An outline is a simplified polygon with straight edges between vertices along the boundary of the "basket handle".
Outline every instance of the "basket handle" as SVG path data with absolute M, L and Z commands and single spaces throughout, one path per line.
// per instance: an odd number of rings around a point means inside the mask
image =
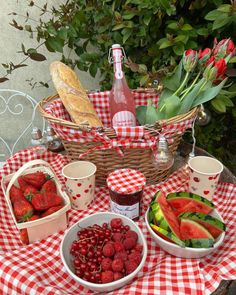
M 6 194 L 8 197 L 9 193 L 9 192 L 12 186 L 19 176 L 27 169 L 37 165 L 42 165 L 46 166 L 52 170 L 54 172 L 51 167 L 49 163 L 43 160 L 39 159 L 35 160 L 33 160 L 26 163 L 15 173 L 14 174 L 10 181 L 6 190 Z

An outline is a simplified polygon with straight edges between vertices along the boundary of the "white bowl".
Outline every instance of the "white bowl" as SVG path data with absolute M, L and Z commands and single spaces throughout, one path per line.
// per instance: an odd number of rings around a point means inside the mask
M 146 212 L 145 216 L 145 220 L 147 228 L 155 242 L 164 250 L 170 254 L 171 254 L 178 257 L 185 258 L 200 258 L 205 256 L 211 253 L 217 249 L 222 243 L 224 239 L 225 235 L 225 232 L 221 233 L 219 237 L 215 240 L 214 247 L 208 248 L 200 248 L 180 247 L 180 246 L 167 241 L 163 239 L 153 231 L 149 224 L 148 219 L 148 214 L 149 208 Z M 209 214 L 212 216 L 224 222 L 221 216 L 218 211 L 215 209 Z
M 106 212 L 96 213 L 86 217 L 80 220 L 70 228 L 66 232 L 62 240 L 60 247 L 60 255 L 63 263 L 67 271 L 75 281 L 87 288 L 94 291 L 101 292 L 108 292 L 120 288 L 125 285 L 129 283 L 137 274 L 142 268 L 145 262 L 147 255 L 147 244 L 145 239 L 140 229 L 135 222 L 128 218 L 122 215 L 114 213 Z M 138 243 L 142 244 L 143 248 L 142 259 L 138 267 L 130 274 L 116 281 L 110 283 L 102 284 L 98 284 L 89 282 L 82 279 L 75 275 L 73 271 L 73 266 L 71 262 L 72 258 L 73 258 L 70 253 L 70 248 L 73 241 L 77 240 L 77 236 L 78 226 L 85 227 L 95 224 L 101 225 L 105 222 L 109 222 L 111 219 L 120 217 L 125 225 L 129 225 L 131 230 L 135 231 L 138 235 Z

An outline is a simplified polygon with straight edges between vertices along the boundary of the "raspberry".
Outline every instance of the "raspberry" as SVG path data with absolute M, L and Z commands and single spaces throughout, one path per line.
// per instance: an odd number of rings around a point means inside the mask
M 137 245 L 136 243 L 136 247 L 135 245 L 134 250 L 139 252 L 142 253 L 143 249 L 143 245 L 142 245 L 138 243 Z
M 126 274 L 130 274 L 131 273 L 137 268 L 138 264 L 134 261 L 131 261 L 129 260 L 125 262 L 125 264 Z
M 134 231 L 132 230 L 130 230 L 126 232 L 125 237 L 128 238 L 133 238 L 135 241 L 136 243 L 138 239 L 138 234 Z
M 101 264 L 102 270 L 107 271 L 107 270 L 111 270 L 112 268 L 112 260 L 109 258 L 103 258 L 103 261 L 102 259 Z
M 112 270 L 115 272 L 121 272 L 124 266 L 124 263 L 122 259 L 118 258 L 119 259 L 114 259 L 112 263 Z
M 122 252 L 117 252 L 114 257 L 114 259 L 118 259 L 119 258 L 123 260 L 124 262 L 126 260 L 128 256 L 126 252 L 127 251 L 120 251 Z
M 114 272 L 114 281 L 117 280 L 121 279 L 123 276 L 124 275 L 120 272 Z
M 112 257 L 114 255 L 115 251 L 115 250 L 112 244 L 111 243 L 107 243 L 107 245 L 106 243 L 102 250 L 103 251 L 103 255 L 107 257 Z
M 101 279 L 102 283 L 108 283 L 113 281 L 114 279 L 114 275 L 112 271 L 108 270 L 101 273 Z
M 115 252 L 119 252 L 124 250 L 124 247 L 122 243 L 120 242 L 114 242 L 114 246 Z
M 134 247 L 136 244 L 136 242 L 134 238 L 129 237 L 127 238 L 123 241 L 124 248 L 127 250 L 131 250 L 130 249 L 134 248 Z
M 141 260 L 142 260 L 141 253 L 137 251 L 136 251 L 132 252 L 132 253 L 128 255 L 128 260 L 136 262 L 138 264 L 140 264 Z
M 110 222 L 110 224 L 111 228 L 116 229 L 120 228 L 121 227 L 123 223 L 121 218 L 113 218 Z
M 112 237 L 113 241 L 118 242 L 116 241 L 121 241 L 123 238 L 123 234 L 121 233 L 113 233 Z

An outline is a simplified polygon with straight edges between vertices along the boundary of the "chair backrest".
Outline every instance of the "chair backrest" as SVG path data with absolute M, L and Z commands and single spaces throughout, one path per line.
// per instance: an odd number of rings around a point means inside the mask
M 31 132 L 33 127 L 39 127 L 44 133 L 45 129 L 45 121 L 36 111 L 37 105 L 37 101 L 29 95 L 20 91 L 9 89 L 0 89 L 0 165 L 5 162 L 5 160 L 21 149 L 25 148 L 30 146 Z

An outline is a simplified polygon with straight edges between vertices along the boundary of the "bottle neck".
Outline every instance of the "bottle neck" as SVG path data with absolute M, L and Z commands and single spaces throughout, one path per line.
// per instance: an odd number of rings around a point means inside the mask
M 112 49 L 113 63 L 113 67 L 114 71 L 115 79 L 121 79 L 125 76 L 124 75 L 122 68 L 122 62 L 123 58 L 122 53 L 122 49 L 120 48 L 114 48 Z

